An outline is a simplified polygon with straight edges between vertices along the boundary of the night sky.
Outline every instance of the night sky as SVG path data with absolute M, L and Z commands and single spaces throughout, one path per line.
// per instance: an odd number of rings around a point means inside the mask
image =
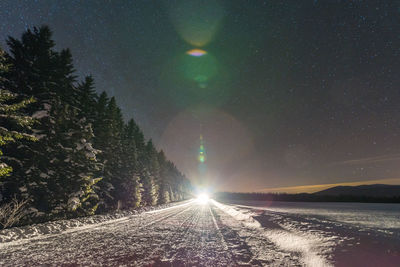
M 306 187 L 295 186 L 345 183 L 371 180 L 375 182 L 400 183 L 400 1 L 298 1 L 236 1 L 147 1 L 1 0 L 0 5 L 0 37 L 3 48 L 8 35 L 19 37 L 26 28 L 47 24 L 53 30 L 57 48 L 71 48 L 78 75 L 93 74 L 99 92 L 105 90 L 108 94 L 116 97 L 126 118 L 134 117 L 145 133 L 195 183 L 204 178 L 216 190 L 239 191 L 253 191 L 281 187 L 295 187 L 294 191 L 308 191 Z M 201 133 L 204 138 L 206 158 L 200 171 L 198 157 Z M 200 56 L 189 55 L 191 49 L 200 49 Z

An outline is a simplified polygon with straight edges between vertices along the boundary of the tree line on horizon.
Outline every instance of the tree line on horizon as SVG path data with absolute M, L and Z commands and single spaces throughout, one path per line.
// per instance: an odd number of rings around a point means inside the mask
M 299 193 L 295 194 L 281 193 L 266 193 L 254 192 L 250 193 L 238 192 L 219 192 L 214 194 L 214 197 L 218 200 L 225 201 L 223 200 L 232 201 L 260 201 L 271 202 L 275 201 L 290 202 L 349 202 L 372 203 L 400 203 L 400 196 L 383 197 L 363 195 L 358 196 L 356 195 L 348 195 L 344 194 L 336 195 L 321 195 L 313 193 Z
M 26 30 L 20 39 L 9 37 L 7 41 L 9 52 L 0 49 L 0 204 L 5 205 L 14 201 L 24 201 L 25 205 L 24 223 L 36 222 L 89 215 L 123 209 L 129 209 L 181 200 L 187 197 L 190 189 L 190 182 L 165 155 L 163 151 L 158 151 L 151 140 L 146 140 L 139 126 L 131 119 L 125 122 L 114 97 L 109 97 L 104 91 L 100 95 L 96 94 L 93 77 L 87 76 L 81 81 L 77 80 L 71 54 L 67 48 L 56 52 L 51 30 L 46 26 Z

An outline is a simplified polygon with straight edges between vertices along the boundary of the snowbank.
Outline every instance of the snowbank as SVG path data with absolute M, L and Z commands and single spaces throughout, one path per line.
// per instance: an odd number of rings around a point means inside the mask
M 232 206 L 225 205 L 218 202 L 214 200 L 210 200 L 213 205 L 214 205 L 221 210 L 231 216 L 237 220 L 242 222 L 245 226 L 252 228 L 261 228 L 261 224 L 252 217 L 252 214 L 247 211 L 241 210 L 236 208 L 236 209 Z
M 275 230 L 262 227 L 260 223 L 252 217 L 259 214 L 254 213 L 250 210 L 257 207 L 249 207 L 243 208 L 243 206 L 235 205 L 236 206 L 225 205 L 213 200 L 212 199 L 212 204 L 235 219 L 241 222 L 244 226 L 258 230 L 260 235 L 273 242 L 278 247 L 285 251 L 297 253 L 301 254 L 301 262 L 306 266 L 313 266 L 311 267 L 320 266 L 332 266 L 321 253 L 323 252 L 333 245 L 332 241 L 325 237 L 306 232 L 299 231 L 296 229 L 285 224 L 279 224 L 282 228 L 282 230 Z
M 290 232 L 285 230 L 267 230 L 264 235 L 278 246 L 287 251 L 302 253 L 302 257 L 301 261 L 307 266 L 333 266 L 327 262 L 324 257 L 320 255 L 321 249 L 320 245 L 322 244 L 323 240 L 314 237 L 310 235 L 306 236 L 302 235 L 302 234 Z

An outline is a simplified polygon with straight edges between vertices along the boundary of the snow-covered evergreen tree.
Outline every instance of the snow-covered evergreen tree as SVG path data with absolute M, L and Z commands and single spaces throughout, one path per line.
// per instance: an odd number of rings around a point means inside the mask
M 51 212 L 58 217 L 65 215 L 87 215 L 94 214 L 98 204 L 99 198 L 95 190 L 95 184 L 102 179 L 96 176 L 96 172 L 102 167 L 96 160 L 96 156 L 98 152 L 89 141 L 93 136 L 91 125 L 85 123 L 85 119 L 81 119 L 76 115 L 77 111 L 67 105 L 57 107 L 58 122 L 56 132 L 58 136 L 49 136 L 49 140 L 56 149 L 54 151 L 54 157 L 48 167 L 52 172 L 48 173 L 49 179 L 48 185 L 52 188 L 51 193 Z
M 8 144 L 14 142 L 19 139 L 25 139 L 35 141 L 34 136 L 30 135 L 25 132 L 17 131 L 26 128 L 30 128 L 33 123 L 33 118 L 29 116 L 24 115 L 19 111 L 28 105 L 34 102 L 34 97 L 18 102 L 13 102 L 17 97 L 17 95 L 12 93 L 6 89 L 7 85 L 7 74 L 9 65 L 7 63 L 5 57 L 5 52 L 0 48 L 0 126 L 0 147 Z M 8 161 L 17 160 L 4 155 L 0 148 L 0 177 L 9 175 L 12 170 L 12 167 L 6 163 L 1 160 L 3 159 L 8 159 Z
M 136 208 L 141 205 L 154 205 L 182 199 L 188 188 L 188 181 L 166 157 L 162 151 L 158 152 L 151 140 L 146 142 L 142 131 L 132 119 L 125 124 L 120 110 L 114 97 L 110 98 L 104 92 L 98 96 L 95 91 L 93 78 L 89 76 L 77 83 L 70 50 L 66 49 L 59 51 L 55 50 L 51 32 L 47 26 L 25 31 L 20 40 L 10 37 L 7 42 L 11 54 L 4 56 L 4 52 L 0 50 L 0 146 L 5 155 L 0 155 L 0 201 L 6 202 L 15 196 L 28 200 L 32 211 L 36 211 L 31 221 L 36 221 L 94 214 L 97 211 L 108 211 L 120 208 Z M 12 169 L 12 175 L 7 175 Z
M 32 205 L 43 214 L 48 214 L 44 217 L 64 217 L 69 212 L 76 212 L 82 214 L 91 214 L 97 205 L 93 191 L 94 185 L 98 180 L 94 173 L 98 167 L 96 163 L 96 150 L 91 147 L 90 139 L 92 138 L 90 124 L 86 123 L 85 119 L 78 115 L 78 100 L 75 87 L 71 55 L 67 49 L 57 53 L 53 48 L 54 43 L 51 39 L 51 31 L 46 27 L 41 27 L 24 33 L 21 41 L 11 38 L 8 42 L 11 53 L 10 60 L 12 64 L 10 79 L 14 91 L 20 91 L 27 96 L 35 96 L 37 101 L 33 107 L 26 112 L 38 121 L 31 133 L 39 140 L 33 144 L 21 142 L 14 152 L 16 156 L 20 157 L 23 167 L 16 171 L 14 177 L 14 191 L 24 197 L 28 197 L 33 200 Z M 93 203 L 89 205 L 88 199 Z
M 102 203 L 102 207 L 104 210 L 113 209 L 118 207 L 118 188 L 120 187 L 123 180 L 123 176 L 122 171 L 124 162 L 123 161 L 123 148 L 122 139 L 124 124 L 121 111 L 117 105 L 114 97 L 108 100 L 107 94 L 102 93 L 99 98 L 97 105 L 97 116 L 94 123 L 95 143 L 96 148 L 100 149 L 101 153 L 99 156 L 100 161 L 104 164 L 101 175 L 102 175 L 103 179 L 99 184 L 101 189 Z
M 164 153 L 162 150 L 158 153 L 157 158 L 159 165 L 159 174 L 158 185 L 159 183 L 158 192 L 158 203 L 161 204 L 168 203 L 171 201 L 170 190 L 170 184 L 171 180 L 170 173 L 168 169 L 167 161 Z
M 79 115 L 80 117 L 84 117 L 86 119 L 87 123 L 93 124 L 96 118 L 96 107 L 97 103 L 96 102 L 98 98 L 97 94 L 95 90 L 93 77 L 91 76 L 86 76 L 84 81 L 78 84 L 77 89 L 78 95 L 77 97 L 78 101 Z
M 124 127 L 122 139 L 122 156 L 121 181 L 118 181 L 117 188 L 117 198 L 123 202 L 123 208 L 136 208 L 140 205 L 141 199 L 142 189 L 142 185 L 140 184 L 139 171 L 139 165 L 137 161 L 137 151 L 134 137 L 135 131 L 137 126 L 132 118 Z
M 143 205 L 153 205 L 157 204 L 158 200 L 159 184 L 159 176 L 160 172 L 158 160 L 157 156 L 157 152 L 151 140 L 149 140 L 145 146 L 145 150 L 142 155 L 141 161 L 141 166 L 142 170 L 141 175 L 141 182 L 143 185 L 143 194 L 142 201 Z

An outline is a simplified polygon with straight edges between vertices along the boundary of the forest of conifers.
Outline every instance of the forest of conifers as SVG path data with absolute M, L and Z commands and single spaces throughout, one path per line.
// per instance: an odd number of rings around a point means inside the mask
M 167 160 L 163 152 L 156 149 L 151 140 L 146 141 L 141 130 L 133 119 L 125 121 L 114 97 L 109 97 L 105 92 L 97 95 L 91 75 L 81 81 L 77 79 L 69 49 L 55 51 L 51 30 L 46 26 L 25 31 L 20 39 L 9 37 L 7 41 L 8 51 L 0 50 L 0 182 L 0 206 L 10 203 L 24 203 L 24 216 L 18 224 L 89 215 L 123 209 L 132 209 L 144 206 L 161 204 L 186 198 L 190 189 L 190 183 L 171 161 Z

